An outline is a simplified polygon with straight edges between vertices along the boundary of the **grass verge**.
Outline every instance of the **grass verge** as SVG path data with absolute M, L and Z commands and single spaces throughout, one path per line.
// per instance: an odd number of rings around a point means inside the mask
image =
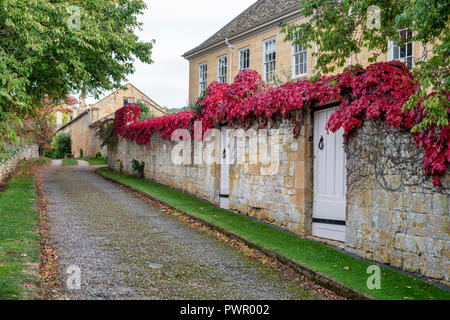
M 102 159 L 88 158 L 79 159 L 79 160 L 83 160 L 87 162 L 91 165 L 106 165 L 108 164 L 107 159 L 101 158 Z
M 370 290 L 367 286 L 368 275 L 367 270 L 371 263 L 348 255 L 343 252 L 314 241 L 306 239 L 287 233 L 237 214 L 221 209 L 201 200 L 184 193 L 132 176 L 120 174 L 105 168 L 100 168 L 95 171 L 103 176 L 121 183 L 147 194 L 152 197 L 168 204 L 186 213 L 232 233 L 268 251 L 273 252 L 313 271 L 348 287 L 359 293 L 369 295 L 377 299 L 414 300 L 446 300 L 450 299 L 450 292 L 426 282 L 402 273 L 381 266 L 381 289 Z
M 75 159 L 62 159 L 62 165 L 65 166 L 74 166 L 78 165 L 78 161 Z
M 0 194 L 0 300 L 5 299 L 32 299 L 38 297 L 40 284 L 39 273 L 40 242 L 37 203 L 37 199 L 35 191 L 35 182 L 32 169 L 35 165 L 43 165 L 47 160 L 42 159 L 40 160 L 21 162 L 18 171 L 10 181 L 6 190 Z

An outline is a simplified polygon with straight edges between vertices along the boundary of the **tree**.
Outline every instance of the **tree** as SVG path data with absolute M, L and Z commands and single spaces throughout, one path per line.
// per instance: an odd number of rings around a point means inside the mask
M 14 138 L 15 134 L 13 121 L 20 123 L 23 116 L 41 104 L 42 99 L 46 96 L 51 100 L 60 100 L 72 92 L 80 92 L 84 95 L 90 94 L 98 97 L 102 91 L 118 88 L 128 75 L 134 72 L 133 62 L 136 58 L 146 63 L 152 63 L 151 56 L 153 42 L 141 42 L 134 32 L 143 25 L 136 19 L 146 7 L 144 0 L 86 0 L 74 2 L 73 6 L 62 0 L 29 0 L 25 1 L 11 0 L 3 0 L 0 6 L 0 145 L 5 138 Z
M 17 125 L 16 131 L 21 138 L 33 141 L 38 144 L 39 150 L 39 154 L 41 155 L 50 148 L 50 142 L 55 132 L 55 127 L 56 121 L 55 116 L 57 111 L 63 112 L 65 114 L 71 113 L 74 111 L 69 107 L 79 102 L 77 99 L 70 95 L 67 95 L 65 99 L 60 101 L 49 100 L 48 97 L 44 98 L 40 105 L 25 115 L 22 121 L 22 125 Z
M 56 151 L 55 156 L 59 159 L 64 158 L 71 155 L 71 138 L 70 134 L 66 133 L 62 133 L 62 134 L 57 135 L 55 139 Z
M 396 41 L 400 44 L 405 43 L 398 30 L 408 28 L 413 32 L 411 40 L 423 43 L 424 54 L 420 60 L 415 62 L 415 67 L 413 71 L 421 85 L 419 91 L 411 96 L 410 100 L 406 103 L 405 108 L 412 109 L 423 97 L 426 101 L 422 104 L 426 116 L 423 121 L 411 130 L 418 131 L 432 125 L 439 127 L 448 125 L 448 114 L 449 102 L 444 93 L 450 90 L 450 42 L 449 21 L 450 5 L 449 1 L 429 0 L 400 0 L 396 1 L 376 0 L 303 0 L 300 5 L 300 11 L 302 15 L 310 18 L 307 22 L 299 24 L 285 24 L 282 30 L 285 34 L 287 40 L 312 48 L 312 44 L 317 44 L 317 51 L 312 54 L 316 56 L 317 62 L 316 68 L 318 74 L 332 72 L 336 66 L 343 67 L 347 62 L 349 57 L 360 53 L 362 48 L 368 48 L 372 54 L 369 61 L 373 62 L 382 53 L 386 53 L 388 49 L 388 40 Z M 432 90 L 437 91 L 436 95 L 425 97 Z M 427 49 L 426 44 L 433 44 L 431 51 Z
M 143 120 L 155 117 L 154 113 L 151 110 L 148 104 L 141 100 L 138 100 L 135 104 L 141 107 L 140 120 Z

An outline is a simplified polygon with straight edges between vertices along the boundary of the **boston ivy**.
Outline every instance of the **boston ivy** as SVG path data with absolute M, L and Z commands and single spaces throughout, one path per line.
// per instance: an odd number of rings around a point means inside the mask
M 125 138 L 134 140 L 139 144 L 150 145 L 150 136 L 157 131 L 162 138 L 171 139 L 172 133 L 179 128 L 191 130 L 193 121 L 202 121 L 203 132 L 224 122 L 238 126 L 248 127 L 256 123 L 265 126 L 269 120 L 274 121 L 286 119 L 294 123 L 294 133 L 297 137 L 306 109 L 315 105 L 323 105 L 335 101 L 340 101 L 340 107 L 330 118 L 327 124 L 327 130 L 335 132 L 343 127 L 346 139 L 368 119 L 379 118 L 383 119 L 388 127 L 402 128 L 412 132 L 416 144 L 424 150 L 423 168 L 425 173 L 434 176 L 433 184 L 438 187 L 441 183 L 440 177 L 445 173 L 450 162 L 450 129 L 448 124 L 437 125 L 431 122 L 420 130 L 411 130 L 421 124 L 428 111 L 421 103 L 436 94 L 432 93 L 421 99 L 412 107 L 402 110 L 406 102 L 419 88 L 419 84 L 403 63 L 396 61 L 371 64 L 365 69 L 358 67 L 352 67 L 340 74 L 332 76 L 324 76 L 313 82 L 303 79 L 286 83 L 278 87 L 271 87 L 263 82 L 260 75 L 254 70 L 241 70 L 232 84 L 213 82 L 197 104 L 196 113 L 192 110 L 166 115 L 160 117 L 139 121 L 140 106 L 129 104 L 116 111 L 116 133 Z M 450 93 L 445 93 L 447 98 L 445 109 L 450 113 L 448 102 Z

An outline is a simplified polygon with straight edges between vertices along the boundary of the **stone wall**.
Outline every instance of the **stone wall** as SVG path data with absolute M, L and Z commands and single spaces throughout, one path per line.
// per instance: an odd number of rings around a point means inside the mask
M 21 159 L 23 160 L 27 160 L 32 159 L 39 158 L 39 149 L 38 145 L 33 143 L 34 144 L 26 144 L 22 145 L 21 150 Z
M 172 163 L 171 158 L 171 152 L 176 143 L 169 140 L 160 138 L 158 133 L 152 135 L 151 140 L 151 148 L 144 145 L 138 145 L 134 141 L 125 139 L 119 139 L 118 145 L 112 150 L 108 147 L 108 166 L 114 170 L 137 176 L 137 173 L 133 170 L 131 161 L 135 159 L 141 162 L 145 162 L 144 173 L 144 178 L 186 192 L 213 203 L 217 204 L 219 200 L 218 187 L 218 173 L 219 167 L 215 165 L 177 165 Z
M 17 147 L 18 149 L 17 153 L 14 154 L 5 161 L 0 163 L 0 186 L 3 185 L 14 172 L 15 171 L 20 160 L 26 160 L 40 157 L 39 156 L 38 145 L 36 144 L 24 144 Z
M 348 188 L 347 201 L 346 250 L 366 258 L 387 264 L 429 277 L 449 281 L 450 269 L 450 177 L 448 173 L 442 181 L 442 188 L 434 188 L 430 179 L 422 175 L 422 152 L 415 144 L 410 133 L 394 128 L 388 130 L 384 123 L 377 121 L 367 121 L 349 141 L 346 149 L 347 155 L 347 171 Z
M 312 209 L 312 143 L 308 141 L 312 134 L 311 117 L 307 116 L 298 138 L 294 137 L 292 123 L 283 123 L 278 127 L 280 135 L 280 148 L 279 165 L 263 165 L 259 160 L 257 164 L 238 164 L 230 166 L 230 208 L 239 212 L 298 234 L 303 236 L 311 233 Z M 249 146 L 247 142 L 247 155 Z
M 422 151 L 416 146 L 410 133 L 395 129 L 388 130 L 383 122 L 368 121 L 349 140 L 346 147 L 347 159 L 347 208 L 345 249 L 362 257 L 383 263 L 439 280 L 449 281 L 450 218 L 449 213 L 450 192 L 449 174 L 442 180 L 443 188 L 434 188 L 431 179 L 422 175 Z M 250 152 L 246 141 L 246 164 L 230 164 L 230 186 L 229 205 L 230 209 L 293 232 L 302 236 L 311 235 L 312 221 L 312 193 L 313 185 L 312 116 L 307 114 L 298 138 L 294 137 L 291 123 L 279 123 L 281 148 L 279 165 L 276 169 L 260 163 L 249 164 Z M 113 169 L 131 174 L 136 174 L 131 167 L 131 159 L 145 162 L 145 178 L 189 193 L 218 205 L 220 186 L 220 165 L 174 165 L 171 161 L 171 154 L 175 143 L 159 137 L 159 133 L 151 137 L 151 148 L 137 145 L 134 141 L 119 138 L 119 145 L 113 150 L 108 150 L 109 166 Z
M 230 209 L 238 212 L 275 225 L 301 235 L 305 235 L 311 233 L 312 203 L 311 199 L 312 185 L 312 146 L 308 139 L 312 134 L 311 120 L 308 116 L 298 138 L 294 138 L 292 124 L 282 123 L 279 128 L 281 145 L 279 165 L 271 167 L 260 163 L 259 158 L 257 164 L 230 164 L 230 188 L 229 203 Z M 175 143 L 159 137 L 159 133 L 151 136 L 151 148 L 144 146 L 138 145 L 133 141 L 119 138 L 119 144 L 112 150 L 108 150 L 109 167 L 119 172 L 122 164 L 122 171 L 131 174 L 135 174 L 131 164 L 132 159 L 145 162 L 145 178 L 189 193 L 218 205 L 220 201 L 219 197 L 220 185 L 220 165 L 173 165 L 171 159 L 171 153 Z M 249 152 L 247 136 L 246 150 L 248 163 Z
M 4 185 L 7 181 L 9 177 L 13 174 L 16 169 L 20 159 L 18 156 L 15 156 L 11 158 L 2 163 L 0 163 L 0 186 Z

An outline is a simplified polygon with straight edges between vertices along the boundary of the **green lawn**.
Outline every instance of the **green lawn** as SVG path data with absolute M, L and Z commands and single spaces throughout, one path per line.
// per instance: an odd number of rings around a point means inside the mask
M 88 162 L 91 165 L 106 165 L 108 164 L 107 159 L 103 158 L 98 159 L 92 158 L 83 158 L 78 160 L 83 160 Z
M 30 299 L 35 298 L 39 281 L 40 241 L 38 221 L 37 198 L 35 192 L 35 184 L 34 177 L 30 170 L 33 164 L 43 164 L 40 162 L 36 161 L 34 162 L 22 162 L 17 173 L 10 182 L 6 190 L 0 194 L 0 300 L 5 299 Z
M 78 161 L 75 159 L 62 159 L 62 165 L 65 166 L 74 166 L 78 165 Z
M 381 267 L 382 276 L 381 281 L 381 290 L 368 290 L 366 283 L 369 276 L 367 269 L 371 263 L 355 258 L 335 249 L 311 240 L 304 239 L 219 208 L 186 194 L 133 176 L 122 175 L 105 168 L 100 168 L 95 172 L 115 180 L 146 193 L 157 199 L 167 203 L 191 215 L 232 232 L 237 235 L 262 247 L 282 255 L 296 262 L 352 288 L 361 293 L 368 294 L 377 299 L 393 299 L 400 300 L 423 299 L 450 299 L 450 292 L 405 274 L 397 272 L 385 267 Z

